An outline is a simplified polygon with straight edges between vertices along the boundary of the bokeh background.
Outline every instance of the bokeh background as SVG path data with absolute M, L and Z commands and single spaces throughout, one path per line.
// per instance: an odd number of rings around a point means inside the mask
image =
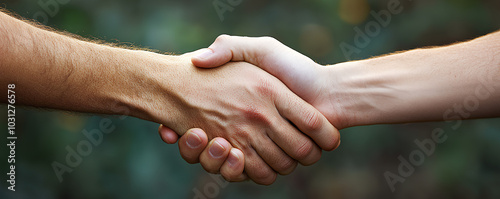
M 250 182 L 222 184 L 205 172 L 200 165 L 189 165 L 180 157 L 177 146 L 163 143 L 157 133 L 158 124 L 129 117 L 99 116 L 29 108 L 17 108 L 17 177 L 16 192 L 7 191 L 7 161 L 6 132 L 1 147 L 1 181 L 0 198 L 249 198 L 487 198 L 500 198 L 500 119 L 483 119 L 463 122 L 459 129 L 451 130 L 451 124 L 443 122 L 356 127 L 342 130 L 342 144 L 336 151 L 324 153 L 323 158 L 314 166 L 300 167 L 291 175 L 281 176 L 272 186 L 260 186 Z M 347 60 L 340 47 L 341 42 L 354 45 L 355 26 L 363 30 L 367 23 L 375 20 L 370 11 L 387 10 L 388 0 L 279 0 L 275 1 L 255 0 L 119 0 L 59 0 L 57 12 L 47 20 L 47 25 L 89 38 L 101 39 L 110 42 L 119 42 L 179 54 L 206 47 L 220 34 L 255 36 L 271 36 L 323 64 L 332 64 Z M 426 46 L 447 44 L 470 39 L 498 30 L 500 26 L 500 0 L 391 0 L 401 3 L 402 12 L 393 16 L 388 26 L 382 28 L 360 52 L 353 55 L 352 59 L 361 59 L 392 52 Z M 65 163 L 66 145 L 74 148 L 82 140 L 86 140 L 81 131 L 95 129 L 103 118 L 110 118 L 116 127 L 113 133 L 104 135 L 103 143 L 96 147 L 73 172 L 64 174 L 63 183 L 59 182 L 51 166 L 54 161 Z M 415 139 L 428 139 L 435 128 L 445 129 L 449 139 L 436 147 L 436 151 L 404 181 L 395 185 L 395 193 L 391 191 L 384 177 L 386 171 L 397 173 L 399 155 L 407 159 L 410 153 L 418 148 L 414 143 Z M 31 20 L 36 12 L 45 12 L 38 2 L 58 2 L 54 0 L 1 0 L 0 6 Z M 6 106 L 0 105 L 0 131 L 7 132 Z M 220 18 L 214 3 L 231 7 Z

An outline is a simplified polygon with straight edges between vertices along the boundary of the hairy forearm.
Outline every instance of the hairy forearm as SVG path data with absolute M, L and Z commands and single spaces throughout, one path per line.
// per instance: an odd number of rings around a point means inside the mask
M 149 119 L 147 99 L 151 99 L 151 89 L 154 85 L 153 80 L 154 68 L 176 65 L 177 61 L 176 57 L 157 54 L 143 51 L 123 49 L 80 40 L 48 30 L 44 30 L 0 12 L 0 55 L 1 85 L 16 83 L 17 103 L 24 105 L 65 110 L 109 114 L 130 114 L 145 119 Z M 171 71 L 172 79 L 175 79 L 175 71 Z M 2 98 L 2 103 L 6 100 Z
M 444 47 L 413 50 L 365 60 L 343 63 L 327 68 L 330 76 L 338 86 L 333 86 L 329 92 L 332 100 L 340 104 L 334 105 L 335 109 L 341 112 L 345 118 L 340 118 L 348 126 L 390 123 L 399 123 L 425 121 L 437 121 L 455 119 L 468 119 L 500 116 L 500 107 L 498 103 L 500 99 L 500 31 L 471 41 Z

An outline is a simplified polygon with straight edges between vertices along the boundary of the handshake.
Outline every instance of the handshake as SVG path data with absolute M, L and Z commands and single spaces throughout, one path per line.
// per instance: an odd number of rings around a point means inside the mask
M 180 139 L 179 146 L 183 158 L 190 163 L 200 162 L 206 171 L 213 173 L 221 173 L 228 181 L 241 181 L 249 178 L 260 184 L 270 184 L 274 182 L 278 173 L 284 175 L 291 173 L 296 167 L 298 162 L 304 165 L 311 165 L 320 159 L 322 150 L 332 151 L 340 145 L 340 136 L 337 128 L 343 128 L 349 125 L 340 106 L 335 103 L 336 98 L 335 77 L 331 76 L 327 68 L 321 66 L 305 56 L 291 49 L 271 37 L 252 38 L 222 35 L 208 48 L 184 55 L 191 58 L 192 63 L 201 69 L 190 69 L 204 73 L 210 70 L 201 68 L 217 68 L 217 77 L 206 79 L 195 77 L 185 77 L 191 79 L 183 85 L 190 88 L 183 88 L 191 98 L 184 100 L 190 108 L 184 109 L 186 115 L 194 119 L 186 119 L 188 127 L 202 127 L 188 130 Z M 167 143 L 176 143 L 178 134 L 165 126 L 173 128 L 186 122 L 161 125 L 159 131 L 163 140 Z M 207 147 L 208 138 L 211 140 Z
M 278 173 L 284 175 L 291 173 L 299 163 L 308 166 L 318 161 L 323 150 L 330 151 L 336 149 L 340 143 L 339 129 L 363 125 L 404 123 L 426 121 L 447 121 L 500 116 L 500 31 L 473 40 L 448 46 L 411 50 L 368 59 L 323 66 L 269 37 L 253 38 L 221 35 L 209 48 L 179 56 L 168 55 L 95 43 L 78 39 L 33 25 L 0 12 L 0 57 L 0 85 L 16 85 L 15 104 L 71 111 L 106 114 L 125 114 L 162 124 L 159 129 L 160 136 L 166 143 L 175 143 L 178 139 L 182 157 L 190 163 L 200 163 L 210 173 L 221 173 L 228 181 L 241 181 L 249 178 L 260 184 L 273 184 Z M 7 98 L 1 98 L 0 102 L 7 103 Z
M 185 97 L 179 102 L 184 105 L 182 119 L 176 122 L 161 125 L 159 131 L 161 138 L 167 143 L 175 143 L 178 139 L 178 133 L 187 128 L 191 128 L 180 138 L 179 145 L 181 155 L 189 163 L 200 163 L 207 172 L 221 174 L 227 181 L 241 181 L 249 178 L 259 184 L 273 184 L 278 174 L 285 175 L 291 173 L 299 163 L 303 165 L 312 165 L 320 159 L 322 150 L 329 151 L 336 149 L 340 143 L 339 129 L 361 125 L 453 120 L 499 116 L 500 108 L 494 104 L 494 99 L 500 99 L 500 94 L 492 88 L 500 86 L 500 48 L 487 43 L 493 39 L 499 39 L 499 32 L 467 42 L 439 48 L 420 49 L 364 60 L 342 63 L 331 66 L 323 66 L 272 38 L 267 37 L 255 38 L 222 35 L 208 48 L 184 55 L 198 68 L 186 69 L 202 74 L 211 73 L 210 77 L 202 76 L 186 76 L 187 81 L 181 86 Z M 464 99 L 469 99 L 481 92 L 481 106 L 471 110 Z M 483 49 L 481 57 L 469 58 L 459 56 L 482 48 L 495 50 L 490 55 Z M 475 60 L 482 63 L 474 67 L 470 66 Z M 465 72 L 468 66 L 473 72 Z

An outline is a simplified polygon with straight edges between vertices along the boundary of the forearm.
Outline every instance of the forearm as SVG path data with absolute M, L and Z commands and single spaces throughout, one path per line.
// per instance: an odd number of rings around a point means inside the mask
M 5 86 L 10 83 L 16 83 L 16 96 L 18 104 L 47 108 L 86 112 L 109 114 L 122 114 L 129 113 L 147 120 L 148 114 L 146 110 L 148 103 L 140 100 L 151 99 L 149 88 L 154 86 L 152 79 L 154 68 L 161 65 L 165 67 L 175 65 L 176 57 L 155 54 L 148 52 L 117 48 L 79 40 L 54 32 L 41 29 L 1 13 L 0 18 L 0 50 L 1 78 L 0 83 Z M 129 109 L 124 112 L 123 107 Z M 4 97 L 1 102 L 5 102 Z
M 343 113 L 347 126 L 352 126 L 373 124 L 447 120 L 452 119 L 467 119 L 500 116 L 500 107 L 498 103 L 500 99 L 500 31 L 471 41 L 450 46 L 428 49 L 419 49 L 370 59 L 339 64 L 328 68 L 337 86 L 332 86 L 330 93 L 331 99 L 340 104 L 336 105 L 337 110 Z

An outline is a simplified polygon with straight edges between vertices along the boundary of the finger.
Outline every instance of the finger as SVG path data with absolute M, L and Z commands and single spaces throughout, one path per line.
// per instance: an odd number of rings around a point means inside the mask
M 220 169 L 229 154 L 232 147 L 230 143 L 226 140 L 222 138 L 218 137 L 211 140 L 207 148 L 201 153 L 200 158 L 200 162 L 202 166 L 207 172 L 216 174 L 220 172 Z
M 178 139 L 178 135 L 171 129 L 161 124 L 158 129 L 161 139 L 166 143 L 170 144 L 174 144 L 176 143 Z
M 277 94 L 275 104 L 277 109 L 281 115 L 291 121 L 299 130 L 307 135 L 314 140 L 316 144 L 324 150 L 331 151 L 338 147 L 340 139 L 340 133 L 318 110 L 291 92 L 287 91 Z
M 277 177 L 277 174 L 272 168 L 267 165 L 264 161 L 256 152 L 253 148 L 249 147 L 250 148 L 243 149 L 245 158 L 245 172 L 249 178 L 255 182 L 255 183 L 263 185 L 268 185 L 273 184 Z
M 298 130 L 282 117 L 278 115 L 271 125 L 268 135 L 282 150 L 292 158 L 298 161 L 303 165 L 310 165 L 316 163 L 321 157 L 321 149 L 308 137 L 304 134 Z M 284 160 L 280 160 L 282 165 L 283 166 L 288 163 L 286 159 L 282 159 Z M 265 155 L 259 153 L 262 157 Z
M 180 153 L 184 160 L 191 164 L 198 163 L 200 155 L 207 145 L 208 141 L 208 139 L 206 133 L 201 129 L 196 128 L 188 130 L 180 139 L 179 142 L 179 147 Z
M 240 182 L 245 180 L 248 178 L 244 172 L 244 160 L 245 162 L 244 156 L 242 151 L 236 148 L 232 148 L 226 160 L 223 164 L 220 170 L 221 175 L 228 181 L 233 182 Z
M 288 155 L 280 148 L 268 137 L 264 135 L 265 137 L 260 138 L 258 142 L 259 146 L 254 146 L 254 149 L 265 162 L 275 171 L 276 171 L 282 175 L 286 175 L 291 173 L 297 166 L 297 162 Z M 290 148 L 294 148 L 292 143 L 286 143 Z M 302 135 L 304 139 L 310 140 L 306 137 L 301 134 L 302 133 L 297 133 L 298 135 Z M 308 159 L 308 157 L 299 157 L 303 159 Z M 277 134 L 281 134 L 283 132 L 276 132 Z M 318 147 L 317 151 L 321 152 Z M 272 134 L 269 131 L 268 134 Z M 310 141 L 313 146 L 314 144 Z
M 268 54 L 272 48 L 269 43 L 261 44 L 267 40 L 272 40 L 272 38 L 257 38 L 243 37 L 224 35 L 220 35 L 210 47 L 202 51 L 204 52 L 192 57 L 192 62 L 195 66 L 205 68 L 210 68 L 220 66 L 230 61 L 244 61 L 260 66 L 259 60 L 260 60 Z

